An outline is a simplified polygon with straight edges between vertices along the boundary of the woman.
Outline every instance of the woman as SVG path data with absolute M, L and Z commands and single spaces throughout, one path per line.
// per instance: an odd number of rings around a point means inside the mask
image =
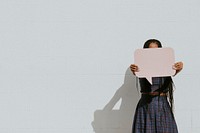
M 178 131 L 177 127 L 173 113 L 173 83 L 172 79 L 169 75 L 168 77 L 153 77 L 152 80 L 152 84 L 149 83 L 146 78 L 139 78 L 139 81 L 141 89 L 141 98 L 138 103 L 135 113 L 132 130 L 132 133 L 178 133 Z M 158 48 L 162 47 L 161 42 L 155 39 L 151 39 L 146 41 L 143 47 L 144 48 Z M 174 76 L 181 71 L 183 67 L 183 63 L 181 62 L 176 62 L 173 67 L 176 71 L 175 75 Z M 136 74 L 134 73 L 139 71 L 137 64 L 131 64 L 130 68 L 134 75 Z

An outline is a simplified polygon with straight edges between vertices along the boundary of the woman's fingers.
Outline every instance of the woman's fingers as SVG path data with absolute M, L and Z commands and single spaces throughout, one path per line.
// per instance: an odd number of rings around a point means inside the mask
M 137 72 L 138 70 L 138 66 L 134 64 L 133 63 L 130 67 L 133 72 Z
M 174 64 L 173 68 L 176 70 L 181 70 L 183 67 L 183 63 L 182 62 L 178 62 Z

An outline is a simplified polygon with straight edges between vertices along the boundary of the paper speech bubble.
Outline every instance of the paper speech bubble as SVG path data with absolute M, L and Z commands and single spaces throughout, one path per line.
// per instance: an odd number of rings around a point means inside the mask
M 152 77 L 153 77 L 171 76 L 175 74 L 175 70 L 173 68 L 174 62 L 175 64 L 175 59 L 174 52 L 172 48 L 146 48 L 144 49 L 139 49 L 135 50 L 134 55 L 134 64 L 136 64 L 138 66 L 139 70 L 139 72 L 135 72 L 136 76 L 139 77 L 145 77 L 152 85 Z

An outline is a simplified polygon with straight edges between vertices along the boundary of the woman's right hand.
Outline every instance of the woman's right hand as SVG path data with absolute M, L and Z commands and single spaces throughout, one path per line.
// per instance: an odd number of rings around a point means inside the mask
M 131 63 L 130 68 L 134 75 L 136 74 L 134 73 L 139 71 L 139 70 L 138 66 L 134 64 L 132 64 Z

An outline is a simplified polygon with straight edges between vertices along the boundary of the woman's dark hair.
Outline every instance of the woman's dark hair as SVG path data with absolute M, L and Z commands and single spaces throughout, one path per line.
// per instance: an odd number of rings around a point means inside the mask
M 152 43 L 156 43 L 160 49 L 162 46 L 162 45 L 160 41 L 156 39 L 150 39 L 148 40 L 144 43 L 143 49 L 144 48 L 149 48 L 149 45 Z
M 166 90 L 168 90 L 167 94 L 168 92 L 168 97 L 170 104 L 171 111 L 173 112 L 174 108 L 174 101 L 173 97 L 174 85 L 173 81 L 171 77 L 170 75 L 168 78 L 167 76 L 161 88 L 160 89 L 164 88 L 163 89 L 169 88 Z
M 173 113 L 173 101 L 174 103 L 173 96 L 174 84 L 172 78 L 171 77 L 167 77 L 166 79 L 165 77 L 165 80 L 161 88 L 160 87 L 161 91 L 163 88 L 168 88 L 168 96 L 170 104 L 171 110 Z M 160 41 L 156 39 L 151 39 L 147 40 L 144 44 L 143 48 L 149 48 L 149 45 L 152 43 L 156 43 L 158 46 L 158 48 L 162 48 L 162 45 Z

